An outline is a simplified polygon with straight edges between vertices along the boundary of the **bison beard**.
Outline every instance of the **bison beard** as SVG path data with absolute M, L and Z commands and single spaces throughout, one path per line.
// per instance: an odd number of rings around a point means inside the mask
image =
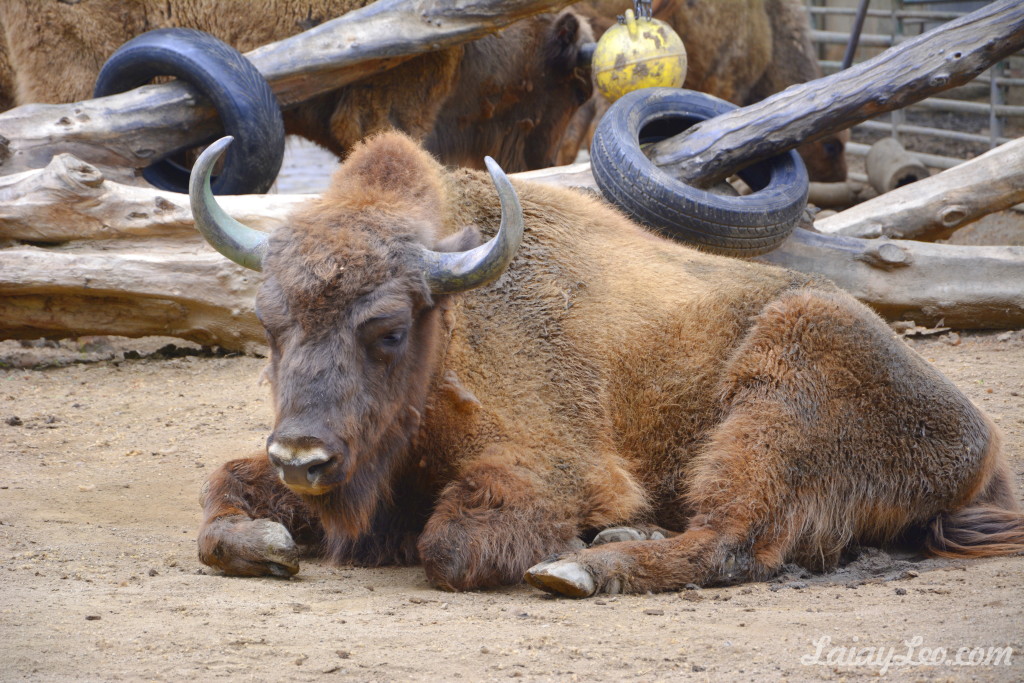
M 411 437 L 420 424 L 415 410 L 410 408 L 407 413 L 408 417 L 387 428 L 368 455 L 358 463 L 349 480 L 320 496 L 300 496 L 321 523 L 325 532 L 323 553 L 340 564 L 355 556 L 368 565 L 386 564 L 391 562 L 410 563 L 415 561 L 415 537 L 427 514 L 427 501 L 416 499 L 415 474 L 405 461 Z M 402 513 L 397 515 L 396 505 L 401 505 Z
M 435 587 L 462 590 L 527 581 L 563 595 L 673 590 L 685 586 L 768 576 L 790 561 L 826 571 L 853 545 L 908 542 L 936 555 L 971 557 L 1024 551 L 1024 525 L 997 429 L 956 387 L 898 339 L 879 317 L 829 283 L 785 270 L 698 252 L 649 234 L 597 199 L 573 191 L 516 183 L 527 229 L 517 254 L 497 281 L 432 281 L 425 263 L 467 259 L 466 224 L 497 236 L 481 247 L 488 253 L 506 237 L 510 189 L 496 202 L 492 184 L 478 171 L 445 171 L 409 138 L 387 133 L 358 147 L 338 172 L 330 189 L 247 255 L 218 247 L 237 261 L 267 249 L 258 306 L 273 343 L 270 374 L 277 399 L 288 386 L 314 394 L 321 420 L 295 419 L 296 400 L 276 401 L 276 424 L 304 424 L 325 443 L 340 439 L 356 456 L 350 478 L 337 460 L 308 476 L 325 494 L 300 498 L 281 484 L 266 456 L 228 463 L 210 479 L 200 540 L 200 559 L 231 574 L 288 575 L 298 570 L 296 540 L 338 563 L 376 564 L 421 562 Z M 237 224 L 208 223 L 207 199 L 194 192 L 197 222 L 215 245 L 226 243 L 215 231 L 248 230 Z M 661 527 L 665 534 L 601 533 L 589 549 L 579 539 L 611 526 Z

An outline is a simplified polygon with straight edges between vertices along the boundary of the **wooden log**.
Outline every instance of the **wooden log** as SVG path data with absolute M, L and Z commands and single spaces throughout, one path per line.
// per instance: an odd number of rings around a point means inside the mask
M 824 275 L 889 320 L 914 320 L 918 325 L 934 326 L 941 325 L 971 329 L 1011 329 L 1024 327 L 1024 247 L 989 247 L 944 245 L 902 240 L 870 239 L 818 234 L 798 228 L 778 249 L 755 259 L 807 273 Z
M 167 335 L 239 350 L 263 352 L 263 332 L 252 311 L 259 275 L 233 264 L 195 239 L 152 239 L 141 241 L 112 241 L 72 244 L 59 249 L 19 246 L 0 249 L 0 338 L 62 337 L 95 334 L 132 336 Z M 962 247 L 905 241 L 873 240 L 821 235 L 798 229 L 781 248 L 757 259 L 804 272 L 825 275 L 890 320 L 911 320 L 920 325 L 980 329 L 1024 328 L 1024 247 Z
M 60 157 L 46 170 L 28 173 L 0 185 L 0 204 L 7 212 L 0 221 L 0 236 L 50 242 L 73 240 L 82 236 L 64 225 L 88 225 L 90 234 L 106 237 L 132 235 L 135 239 L 94 239 L 47 247 L 18 244 L 0 249 L 0 338 L 33 338 L 109 334 L 129 336 L 168 335 L 232 349 L 262 350 L 262 331 L 251 310 L 259 275 L 235 265 L 206 246 L 192 230 L 191 216 L 179 195 L 114 183 L 75 159 Z M 963 247 L 883 240 L 865 240 L 798 231 L 777 250 L 761 260 L 829 277 L 889 318 L 970 328 L 1024 327 L 1024 247 Z M 309 197 L 244 196 L 218 198 L 239 219 L 267 230 L 285 219 L 289 209 Z M 577 168 L 570 173 L 548 172 L 546 178 L 558 184 L 578 184 L 588 177 Z M 18 201 L 18 196 L 39 196 L 36 202 Z M 34 186 L 42 189 L 19 195 L 19 189 Z M 524 175 L 542 182 L 536 171 Z M 153 221 L 153 229 L 136 229 Z M 147 212 L 148 218 L 131 218 Z
M 844 209 L 853 205 L 857 202 L 857 192 L 853 184 L 848 181 L 829 183 L 809 182 L 808 203 L 823 209 Z
M 577 164 L 539 169 L 512 174 L 511 177 L 524 180 L 565 187 L 590 190 L 601 193 L 593 176 L 589 162 L 582 162 Z
M 45 168 L 0 177 L 0 239 L 27 242 L 58 243 L 73 241 L 155 237 L 190 237 L 196 235 L 188 195 L 127 184 L 109 179 L 110 169 L 103 171 L 69 154 L 57 155 Z M 315 197 L 314 194 L 218 196 L 218 204 L 231 216 L 251 227 L 268 233 L 284 222 L 293 208 Z M 598 191 L 588 164 L 569 166 L 510 174 L 515 178 Z
M 478 39 L 503 27 L 535 14 L 562 9 L 574 0 L 377 0 L 370 5 L 313 28 L 299 35 L 258 48 L 246 55 L 268 81 L 284 107 L 288 108 L 315 96 L 392 67 L 411 57 Z
M 46 167 L 0 178 L 0 239 L 52 243 L 80 240 L 102 240 L 135 237 L 192 237 L 196 235 L 188 195 L 117 183 L 107 179 L 99 169 L 68 154 L 62 154 L 55 157 Z M 310 195 L 246 195 L 219 197 L 218 202 L 233 217 L 259 230 L 269 231 L 283 222 L 293 207 L 310 199 Z
M 873 58 L 825 78 L 790 87 L 762 101 L 694 125 L 682 133 L 651 146 L 649 156 L 657 166 L 673 166 L 672 174 L 691 185 L 707 187 L 754 162 L 765 159 L 801 144 L 837 132 L 887 111 L 900 108 L 971 80 L 988 67 L 1024 47 L 1024 4 L 1018 0 L 1000 0 L 898 45 Z
M 560 9 L 572 0 L 381 0 L 295 36 L 262 47 L 246 54 L 264 75 L 285 108 L 392 67 L 410 57 L 471 41 L 533 14 Z M 218 133 L 215 110 L 189 86 L 177 82 L 139 88 L 127 93 L 70 104 L 26 105 L 0 114 L 0 174 L 10 174 L 44 166 L 55 155 L 63 152 L 104 167 L 139 168 L 172 151 L 196 145 Z
M 1008 208 L 1024 201 L 1024 137 L 1004 144 L 982 155 L 936 175 L 884 194 L 814 223 L 815 229 L 822 233 L 864 238 L 885 237 L 921 240 L 944 239 L 960 227 L 990 213 Z
M 0 338 L 27 338 L 102 335 L 140 336 L 167 335 L 237 350 L 260 351 L 264 343 L 263 329 L 253 313 L 253 301 L 259 278 L 257 273 L 237 266 L 209 248 L 198 236 L 190 239 L 79 243 L 54 250 L 24 245 L 0 249 Z

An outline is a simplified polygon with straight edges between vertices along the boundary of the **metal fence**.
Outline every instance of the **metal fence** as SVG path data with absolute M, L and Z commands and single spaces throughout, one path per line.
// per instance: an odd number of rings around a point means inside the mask
M 895 137 L 926 164 L 936 169 L 945 169 L 1024 134 L 1024 53 L 1019 53 L 997 64 L 970 83 L 858 125 L 853 130 L 853 141 L 847 146 L 848 154 L 865 156 L 871 142 L 885 136 Z M 921 0 L 870 0 L 854 63 L 869 59 L 887 48 L 987 4 L 983 1 Z M 811 19 L 812 35 L 824 73 L 830 74 L 840 70 L 860 0 L 806 0 Z

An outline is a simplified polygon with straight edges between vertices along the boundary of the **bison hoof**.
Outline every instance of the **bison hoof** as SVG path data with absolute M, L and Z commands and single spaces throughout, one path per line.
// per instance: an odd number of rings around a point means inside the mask
M 554 594 L 577 598 L 589 597 L 597 592 L 597 586 L 593 576 L 579 563 L 569 560 L 554 560 L 539 563 L 528 569 L 525 575 L 525 580 L 535 587 Z
M 299 572 L 299 550 L 287 529 L 279 523 L 266 519 L 253 520 L 242 516 L 230 516 L 214 520 L 201 531 L 199 539 L 199 558 L 204 564 L 219 569 L 232 576 L 272 576 L 287 578 Z
M 648 532 L 640 529 L 629 527 L 615 527 L 602 530 L 594 539 L 591 544 L 593 546 L 609 543 L 629 541 L 657 540 L 666 538 L 661 531 L 655 530 Z

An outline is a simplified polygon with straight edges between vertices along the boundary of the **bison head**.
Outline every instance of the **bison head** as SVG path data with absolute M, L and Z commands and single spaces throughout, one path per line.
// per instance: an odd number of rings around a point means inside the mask
M 269 374 L 275 403 L 275 426 L 267 442 L 267 454 L 283 482 L 315 508 L 328 512 L 347 536 L 364 533 L 417 428 L 437 358 L 441 321 L 439 306 L 445 296 L 497 280 L 514 256 L 523 234 L 522 212 L 510 181 L 492 159 L 486 161 L 501 202 L 501 227 L 490 241 L 482 245 L 479 231 L 472 226 L 444 239 L 438 239 L 444 214 L 444 177 L 440 166 L 407 137 L 391 132 L 359 146 L 337 172 L 327 193 L 298 211 L 270 237 L 232 220 L 216 203 L 209 191 L 210 168 L 231 141 L 226 137 L 208 148 L 196 163 L 189 188 L 196 225 L 214 248 L 238 263 L 265 273 L 255 304 L 270 346 Z
M 576 110 L 589 99 L 592 93 L 590 62 L 593 52 L 593 34 L 588 23 L 571 8 L 556 14 L 537 15 L 466 45 L 458 80 L 424 145 L 441 158 L 465 167 L 479 168 L 480 159 L 476 150 L 486 149 L 501 160 L 507 171 L 515 172 L 549 167 L 556 163 L 559 143 Z

